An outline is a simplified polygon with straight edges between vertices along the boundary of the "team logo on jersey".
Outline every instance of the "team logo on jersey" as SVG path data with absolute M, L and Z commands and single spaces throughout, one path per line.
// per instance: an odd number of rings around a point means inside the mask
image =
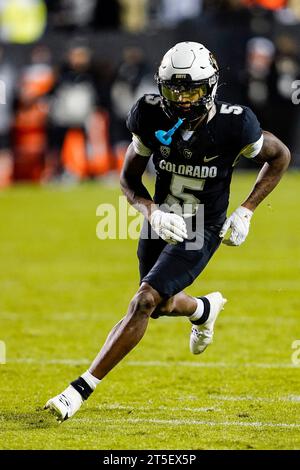
M 192 156 L 192 152 L 190 150 L 186 149 L 184 149 L 183 152 L 183 154 L 186 159 L 190 159 Z
M 164 145 L 160 146 L 160 151 L 162 155 L 164 158 L 168 158 L 170 154 L 170 148 L 166 146 L 162 146 Z

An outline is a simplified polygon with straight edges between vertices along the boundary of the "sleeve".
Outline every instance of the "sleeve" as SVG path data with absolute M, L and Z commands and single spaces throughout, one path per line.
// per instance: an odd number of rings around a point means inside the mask
M 136 153 L 141 156 L 150 157 L 152 153 L 152 150 L 150 149 L 145 145 L 144 144 L 141 139 L 138 135 L 133 133 L 132 136 L 132 141 L 133 147 Z
M 133 106 L 129 112 L 126 121 L 126 125 L 129 131 L 132 133 L 140 136 L 141 134 L 142 127 L 141 122 L 142 121 L 141 116 L 141 99 L 139 99 Z
M 128 115 L 126 122 L 127 128 L 132 134 L 132 141 L 135 152 L 141 156 L 150 157 L 152 153 L 152 151 L 149 147 L 148 141 L 144 131 L 143 133 L 143 125 L 141 107 L 142 105 L 141 98 L 132 108 Z
M 240 151 L 238 156 L 243 156 L 251 159 L 257 156 L 260 152 L 262 148 L 264 139 L 261 127 L 256 115 L 252 112 L 250 108 L 245 107 L 242 116 L 241 128 L 240 133 Z

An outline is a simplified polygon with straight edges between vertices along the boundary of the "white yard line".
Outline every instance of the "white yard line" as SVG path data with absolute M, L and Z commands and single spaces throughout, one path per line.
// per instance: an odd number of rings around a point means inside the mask
M 81 359 L 46 359 L 24 358 L 16 358 L 14 359 L 7 359 L 7 364 L 22 364 L 45 365 L 71 365 L 69 366 L 84 365 L 89 364 L 92 362 L 88 359 L 83 358 Z
M 221 427 L 239 427 L 262 428 L 273 428 L 296 429 L 300 429 L 300 423 L 283 423 L 261 422 L 228 421 L 212 421 L 200 420 L 178 419 L 171 420 L 165 419 L 157 419 L 153 418 L 149 419 L 139 418 L 130 418 L 126 417 L 125 419 L 105 419 L 101 418 L 101 423 L 112 424 L 118 426 L 129 423 L 134 424 L 155 424 L 160 425 L 183 426 L 198 426 Z M 95 422 L 89 418 L 79 418 L 79 421 L 88 422 Z
M 300 369 L 300 366 L 294 365 L 291 363 L 255 363 L 248 362 L 244 363 L 206 362 L 178 361 L 174 362 L 170 361 L 129 361 L 124 363 L 125 366 L 134 367 L 165 367 L 170 368 L 174 367 L 207 368 L 220 368 L 237 369 L 242 368 L 265 369 Z M 13 358 L 7 360 L 7 364 L 24 364 L 47 365 L 60 365 L 58 364 L 67 365 L 81 365 L 90 364 L 90 360 L 86 358 L 76 359 L 61 358 L 49 359 L 23 358 Z
M 213 362 L 202 362 L 180 361 L 175 362 L 161 361 L 130 361 L 126 364 L 130 366 L 147 367 L 178 367 L 205 368 L 228 368 L 232 369 L 245 367 L 248 368 L 276 369 L 287 369 L 285 368 L 297 369 L 297 367 L 291 363 L 235 363 Z
M 270 398 L 264 397 L 253 396 L 249 395 L 245 396 L 217 395 L 210 395 L 211 400 L 226 401 L 236 402 L 243 401 L 257 402 L 272 403 L 284 402 L 289 403 L 299 403 L 300 405 L 300 396 L 293 395 L 289 395 L 285 397 Z
M 180 407 L 156 406 L 152 404 L 147 403 L 147 410 L 152 409 L 163 411 L 184 411 L 196 413 L 205 412 L 205 413 L 214 411 L 215 412 L 219 412 L 223 411 L 219 408 L 211 407 Z M 146 410 L 145 406 L 141 407 L 142 406 L 138 406 L 137 402 L 131 402 L 131 406 L 119 404 L 112 404 L 100 405 L 99 408 L 101 410 L 124 410 L 145 411 Z

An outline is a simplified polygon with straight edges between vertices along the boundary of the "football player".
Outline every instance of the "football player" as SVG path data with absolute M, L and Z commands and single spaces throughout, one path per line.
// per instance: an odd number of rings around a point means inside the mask
M 145 332 L 150 318 L 162 316 L 186 316 L 191 323 L 190 349 L 193 354 L 201 354 L 212 341 L 215 321 L 227 301 L 219 291 L 196 297 L 188 296 L 184 291 L 201 273 L 222 241 L 230 246 L 240 246 L 247 237 L 253 212 L 262 200 L 275 188 L 289 164 L 290 153 L 287 147 L 270 132 L 262 131 L 257 118 L 250 109 L 244 106 L 226 103 L 216 99 L 219 76 L 218 65 L 212 53 L 201 44 L 194 42 L 178 43 L 164 55 L 156 76 L 159 94 L 142 96 L 128 115 L 127 125 L 132 134 L 132 142 L 128 148 L 121 178 L 121 187 L 129 202 L 145 215 L 145 223 L 139 243 L 138 252 L 140 272 L 140 286 L 130 303 L 126 316 L 113 328 L 100 352 L 88 370 L 75 380 L 60 394 L 47 401 L 46 406 L 61 421 L 68 419 L 76 412 L 110 370 L 139 343 Z M 254 186 L 249 195 L 230 216 L 226 218 L 232 172 L 241 156 L 263 164 Z M 187 228 L 189 219 L 196 219 L 201 204 L 204 209 L 202 232 L 202 243 L 193 249 L 187 249 L 191 234 Z M 151 156 L 156 169 L 156 186 L 153 200 L 141 179 Z M 175 213 L 165 208 L 172 207 L 175 203 L 183 207 L 186 203 L 193 209 L 188 213 Z

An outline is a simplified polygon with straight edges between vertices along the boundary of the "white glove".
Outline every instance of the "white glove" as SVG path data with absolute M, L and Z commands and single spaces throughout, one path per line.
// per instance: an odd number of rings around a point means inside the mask
M 152 227 L 155 232 L 165 241 L 170 244 L 176 244 L 179 242 L 183 242 L 187 237 L 187 233 L 186 224 L 183 218 L 176 214 L 170 213 L 166 213 L 160 210 L 155 210 L 151 215 L 149 220 Z
M 253 212 L 245 207 L 240 206 L 228 217 L 224 223 L 219 235 L 223 239 L 229 229 L 231 229 L 231 234 L 229 239 L 223 240 L 223 243 L 230 246 L 238 246 L 242 244 L 245 240 L 248 234 L 250 226 L 250 222 Z

